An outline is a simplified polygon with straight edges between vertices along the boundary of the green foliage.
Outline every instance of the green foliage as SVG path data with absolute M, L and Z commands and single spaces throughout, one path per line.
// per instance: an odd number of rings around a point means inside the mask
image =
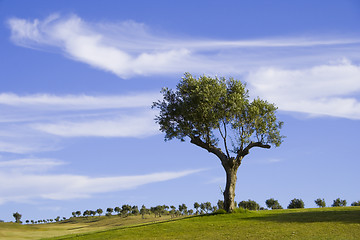
M 290 209 L 300 208 L 304 208 L 304 204 L 303 200 L 294 198 L 294 200 L 293 198 L 287 208 Z
M 217 205 L 218 209 L 225 209 L 224 206 L 224 201 L 222 200 L 218 200 Z
M 333 201 L 332 207 L 343 207 L 347 205 L 347 201 L 346 200 L 342 200 L 339 198 L 337 198 L 337 199 Z
M 16 212 L 17 213 L 13 213 L 13 217 L 15 218 L 15 222 L 17 223 L 21 223 L 21 220 L 20 222 L 22 215 L 20 213 Z
M 360 206 L 360 199 L 359 201 L 351 203 L 351 206 Z
M 278 200 L 273 199 L 275 198 L 271 198 L 265 201 L 265 202 L 268 208 L 275 209 L 283 209 L 281 205 L 279 204 Z
M 259 204 L 254 201 L 249 199 L 248 201 L 242 201 L 238 204 L 239 208 L 241 208 L 251 210 L 259 210 L 260 208 Z
M 99 214 L 99 217 L 103 212 L 104 211 L 100 208 L 99 207 L 96 211 L 97 214 Z
M 218 140 L 214 131 L 217 129 L 219 134 L 231 140 L 233 148 L 229 150 L 235 153 L 244 148 L 244 144 L 254 141 L 277 146 L 281 144 L 283 136 L 281 136 L 279 130 L 283 123 L 277 120 L 275 113 L 277 108 L 272 104 L 260 99 L 249 100 L 249 95 L 245 84 L 232 78 L 228 79 L 222 78 L 202 76 L 197 79 L 187 72 L 177 86 L 176 91 L 166 88 L 161 91 L 163 95 L 163 101 L 153 102 L 153 108 L 158 108 L 161 112 L 156 118 L 156 122 L 159 123 L 161 131 L 165 132 L 165 140 L 170 140 L 176 138 L 184 141 L 186 136 L 191 138 L 198 137 L 204 142 L 213 146 L 217 146 Z M 228 136 L 231 128 L 233 136 Z
M 228 212 L 224 209 L 219 209 L 215 211 L 214 214 L 225 214 Z
M 107 208 L 106 212 L 107 210 L 107 214 L 105 215 L 110 216 L 111 216 L 112 212 L 113 214 L 114 209 L 112 208 Z
M 322 199 L 319 198 L 315 200 L 316 205 L 319 207 L 325 207 L 326 205 L 325 201 L 326 200 Z

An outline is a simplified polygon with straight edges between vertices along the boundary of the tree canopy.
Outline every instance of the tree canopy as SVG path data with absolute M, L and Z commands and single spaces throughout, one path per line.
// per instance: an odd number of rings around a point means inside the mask
M 230 153 L 239 154 L 245 156 L 251 147 L 272 145 L 279 146 L 282 141 L 282 137 L 279 131 L 283 124 L 283 122 L 277 120 L 275 113 L 277 108 L 266 101 L 256 98 L 250 101 L 249 93 L 246 88 L 246 84 L 232 78 L 227 79 L 215 77 L 202 76 L 197 79 L 187 72 L 177 86 L 176 91 L 166 88 L 162 88 L 163 100 L 154 103 L 152 107 L 160 109 L 160 113 L 156 118 L 156 122 L 159 123 L 161 131 L 165 132 L 165 140 L 170 140 L 176 138 L 184 141 L 185 137 L 189 137 L 194 144 L 200 144 L 205 143 L 209 149 L 218 146 L 219 142 L 219 136 L 222 141 L 226 155 L 230 158 Z M 230 138 L 230 147 L 228 142 Z
M 277 109 L 275 105 L 259 98 L 251 99 L 245 83 L 231 78 L 202 76 L 198 78 L 193 77 L 193 76 L 187 72 L 177 86 L 175 91 L 167 88 L 162 88 L 163 99 L 153 103 L 153 108 L 159 109 L 160 111 L 155 120 L 160 126 L 160 130 L 165 133 L 165 141 L 176 138 L 184 141 L 188 137 L 192 143 L 216 155 L 220 160 L 227 174 L 227 184 L 224 195 L 229 194 L 229 190 L 231 196 L 223 198 L 226 210 L 229 211 L 234 207 L 234 191 L 236 180 L 236 173 L 238 168 L 241 164 L 242 159 L 248 154 L 250 149 L 254 147 L 269 148 L 272 146 L 280 146 L 283 138 L 280 133 L 283 122 L 277 120 L 276 113 Z

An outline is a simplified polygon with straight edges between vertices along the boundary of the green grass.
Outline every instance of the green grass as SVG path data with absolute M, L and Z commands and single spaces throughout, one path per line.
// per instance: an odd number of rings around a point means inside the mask
M 103 240 L 110 239 L 360 239 L 360 207 L 338 207 L 336 208 L 311 209 L 276 210 L 262 211 L 250 211 L 239 213 L 202 216 L 194 216 L 181 219 L 169 220 L 161 222 L 154 222 L 150 219 L 145 223 L 141 223 L 141 218 L 133 219 L 134 223 L 129 222 L 125 222 L 119 218 L 108 219 L 104 218 L 94 223 L 79 223 L 47 224 L 55 228 L 62 226 L 69 230 L 69 225 L 77 226 L 84 225 L 83 232 L 69 235 L 46 239 L 58 240 L 62 239 L 95 240 L 99 239 Z M 17 231 L 23 232 L 25 226 L 16 226 Z M 61 235 L 69 234 L 68 230 Z M 108 227 L 104 221 L 108 221 Z M 15 238 L 4 238 L 7 239 L 17 239 Z M 38 238 L 27 238 L 30 239 L 40 239 Z M 117 220 L 118 226 L 115 225 Z

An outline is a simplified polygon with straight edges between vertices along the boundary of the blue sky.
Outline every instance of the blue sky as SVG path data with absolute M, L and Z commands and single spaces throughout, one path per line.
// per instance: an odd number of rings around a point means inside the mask
M 330 205 L 338 197 L 351 202 L 360 200 L 360 194 L 356 186 L 359 181 L 358 137 L 360 124 L 360 3 L 354 0 L 330 1 L 139 1 L 40 1 L 1 0 L 0 5 L 0 82 L 0 219 L 9 221 L 16 210 L 23 215 L 23 220 L 69 217 L 72 211 L 120 206 L 124 204 L 154 206 L 160 204 L 177 205 L 184 203 L 192 207 L 195 201 L 217 203 L 225 184 L 225 175 L 219 160 L 205 151 L 188 142 L 182 143 L 176 140 L 165 142 L 154 121 L 155 111 L 149 106 L 162 96 L 158 93 L 163 86 L 174 88 L 185 72 L 200 75 L 234 77 L 246 82 L 252 97 L 258 96 L 276 104 L 279 108 L 278 115 L 285 124 L 281 134 L 288 136 L 280 147 L 268 150 L 254 149 L 244 160 L 238 172 L 236 201 L 252 199 L 265 206 L 265 200 L 274 197 L 285 208 L 292 198 L 303 198 L 306 207 L 315 207 L 314 200 L 321 197 Z

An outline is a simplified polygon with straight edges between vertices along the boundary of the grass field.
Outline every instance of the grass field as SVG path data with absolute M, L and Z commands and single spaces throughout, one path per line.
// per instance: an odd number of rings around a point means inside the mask
M 63 223 L 55 223 L 39 225 L 23 225 L 7 223 L 0 224 L 0 239 L 58 239 L 100 240 L 113 239 L 360 239 L 360 207 L 339 207 L 335 208 L 254 211 L 230 214 L 194 216 L 172 220 L 168 217 L 156 218 L 150 217 L 144 220 L 139 217 L 133 217 L 121 218 L 116 216 L 110 217 L 80 218 Z M 154 222 L 161 219 L 161 222 Z

